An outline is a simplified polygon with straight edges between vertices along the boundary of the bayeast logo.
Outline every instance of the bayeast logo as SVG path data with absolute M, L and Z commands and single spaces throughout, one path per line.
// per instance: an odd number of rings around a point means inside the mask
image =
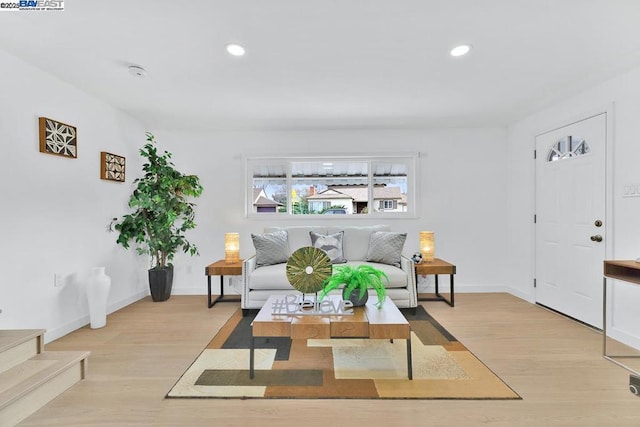
M 64 0 L 20 0 L 18 4 L 20 10 L 64 10 Z

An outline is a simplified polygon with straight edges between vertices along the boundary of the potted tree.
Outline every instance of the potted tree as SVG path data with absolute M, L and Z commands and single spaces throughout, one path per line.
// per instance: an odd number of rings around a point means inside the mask
M 319 296 L 320 301 L 332 291 L 338 289 L 344 284 L 342 292 L 342 296 L 344 300 L 350 300 L 354 306 L 360 306 L 365 305 L 368 299 L 368 289 L 372 288 L 376 291 L 378 298 L 377 307 L 381 308 L 384 303 L 386 296 L 386 288 L 383 282 L 383 278 L 389 283 L 388 277 L 384 272 L 369 265 L 364 264 L 354 267 L 349 265 L 339 266 L 335 266 L 333 275 L 326 279 L 324 286 Z
M 146 136 L 147 142 L 139 152 L 146 161 L 143 165 L 144 176 L 134 181 L 135 187 L 128 204 L 132 211 L 115 222 L 115 230 L 119 232 L 117 243 L 128 249 L 133 241 L 136 245 L 137 254 L 151 256 L 151 267 L 149 271 L 149 284 L 153 301 L 165 301 L 170 297 L 173 279 L 173 266 L 171 262 L 175 254 L 180 250 L 191 255 L 197 255 L 197 248 L 185 238 L 185 231 L 195 228 L 194 215 L 195 204 L 188 199 L 199 197 L 203 190 L 198 177 L 194 175 L 185 175 L 177 170 L 171 160 L 172 154 L 166 151 L 160 155 L 155 145 L 154 135 L 147 131 Z

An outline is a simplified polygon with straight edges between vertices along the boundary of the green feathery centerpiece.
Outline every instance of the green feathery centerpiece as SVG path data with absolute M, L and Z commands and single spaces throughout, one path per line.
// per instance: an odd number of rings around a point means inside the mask
M 386 296 L 386 288 L 382 279 L 384 278 L 389 285 L 389 278 L 384 272 L 369 265 L 362 264 L 355 267 L 347 265 L 335 267 L 335 271 L 333 275 L 325 280 L 324 286 L 319 296 L 320 301 L 332 291 L 338 289 L 344 284 L 343 295 L 343 299 L 348 299 L 353 292 L 359 290 L 358 295 L 358 299 L 364 299 L 368 288 L 373 288 L 376 292 L 378 297 L 378 301 L 375 305 L 379 308 L 383 306 Z

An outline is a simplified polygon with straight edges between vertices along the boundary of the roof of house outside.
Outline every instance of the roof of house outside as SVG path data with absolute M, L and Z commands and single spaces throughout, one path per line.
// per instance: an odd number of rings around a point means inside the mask
M 354 201 L 359 202 L 366 202 L 368 199 L 368 188 L 359 186 L 357 187 L 339 187 L 339 191 L 351 197 Z M 336 187 L 331 187 L 334 188 Z
M 253 199 L 254 203 L 257 201 L 260 196 L 265 197 L 266 197 L 266 195 L 264 191 L 264 188 L 253 188 L 253 196 L 252 201 Z
M 265 193 L 264 188 L 253 188 L 253 205 L 256 206 L 266 207 L 275 206 L 282 206 L 282 204 L 278 202 L 268 198 Z
M 269 207 L 277 206 L 281 206 L 282 204 L 273 200 L 261 196 L 254 202 L 254 206 Z
M 393 199 L 402 199 L 403 195 L 399 187 L 374 187 L 373 196 L 374 200 L 381 199 L 386 199 L 384 200 Z
M 356 202 L 364 202 L 368 201 L 368 187 L 364 186 L 333 186 L 328 189 L 307 198 L 313 200 L 349 198 Z M 406 203 L 406 196 L 402 194 L 399 187 L 382 187 L 374 186 L 373 195 L 374 200 L 387 200 L 398 199 L 402 204 L 402 202 Z
M 347 193 L 341 189 L 340 191 L 330 188 L 311 196 L 307 196 L 307 200 L 315 200 L 338 199 L 354 199 L 351 195 Z

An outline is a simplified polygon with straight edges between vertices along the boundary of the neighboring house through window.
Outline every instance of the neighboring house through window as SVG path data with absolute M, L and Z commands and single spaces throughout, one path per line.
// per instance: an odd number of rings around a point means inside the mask
M 273 213 L 277 212 L 277 207 L 282 205 L 282 204 L 268 198 L 264 188 L 253 188 L 253 202 L 254 212 L 259 213 L 271 212 Z
M 387 210 L 394 209 L 394 205 L 398 206 L 396 205 L 398 204 L 394 203 L 394 200 L 382 200 L 381 203 L 382 206 L 381 207 L 382 209 Z
M 408 155 L 327 157 L 290 157 L 286 158 L 264 157 L 251 157 L 246 159 L 247 179 L 251 186 L 247 190 L 248 217 L 263 217 L 271 215 L 320 215 L 339 212 L 353 217 L 365 215 L 396 215 L 415 216 L 418 153 Z

